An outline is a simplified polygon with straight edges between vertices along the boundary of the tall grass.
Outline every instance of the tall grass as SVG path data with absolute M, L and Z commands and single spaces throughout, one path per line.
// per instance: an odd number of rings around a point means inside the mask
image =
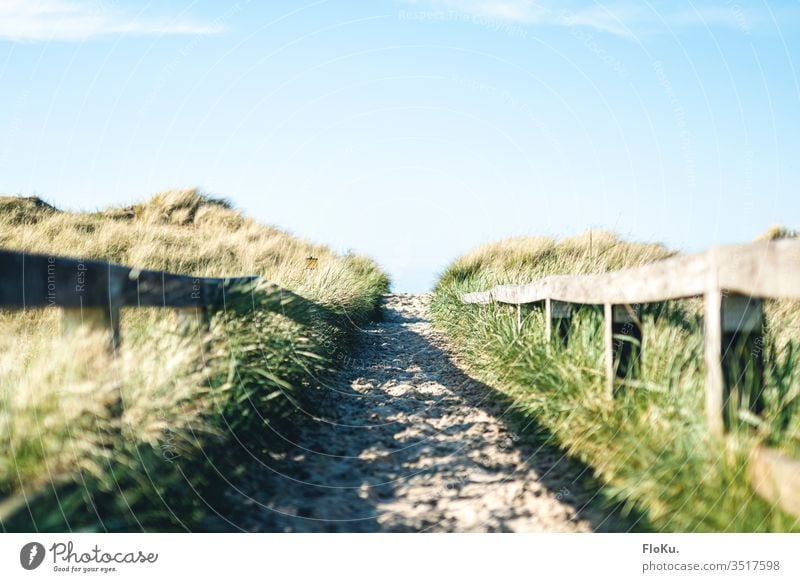
M 795 407 L 800 386 L 800 368 L 797 363 L 798 336 L 789 330 L 799 311 L 794 303 L 770 302 L 767 306 L 768 327 L 765 349 L 767 372 L 766 409 L 762 419 L 753 419 L 736 429 L 723 447 L 709 439 L 704 420 L 703 383 L 702 305 L 696 300 L 666 303 L 646 307 L 642 315 L 643 331 L 640 373 L 623 381 L 613 402 L 604 397 L 602 310 L 588 305 L 576 311 L 567 345 L 545 341 L 543 315 L 538 308 L 527 310 L 521 330 L 510 307 L 501 305 L 478 306 L 461 304 L 459 294 L 485 289 L 496 284 L 529 282 L 550 274 L 593 273 L 633 266 L 670 256 L 671 252 L 660 245 L 627 243 L 608 233 L 594 233 L 558 242 L 543 238 L 519 238 L 486 245 L 457 260 L 442 276 L 437 285 L 432 310 L 435 323 L 446 332 L 457 352 L 478 377 L 513 400 L 515 408 L 544 425 L 564 450 L 592 466 L 605 485 L 605 496 L 642 512 L 649 528 L 661 531 L 798 531 L 800 522 L 755 495 L 746 478 L 747 455 L 754 444 L 763 440 L 796 454 L 800 423 Z
M 38 200 L 0 197 L 0 247 L 34 252 L 102 259 L 139 267 L 201 276 L 258 275 L 310 300 L 288 305 L 269 287 L 260 286 L 214 315 L 209 330 L 183 325 L 169 309 L 126 309 L 122 315 L 122 344 L 117 354 L 108 354 L 102 333 L 85 331 L 69 336 L 62 335 L 58 309 L 0 313 L 0 489 L 0 525 L 9 530 L 133 530 L 228 529 L 224 514 L 229 479 L 242 472 L 250 460 L 269 447 L 277 432 L 289 430 L 299 408 L 313 406 L 308 389 L 332 370 L 337 351 L 346 349 L 351 330 L 377 313 L 379 298 L 388 288 L 388 279 L 369 258 L 340 254 L 243 217 L 227 203 L 189 190 L 162 193 L 139 205 L 88 213 L 62 212 Z M 318 258 L 316 269 L 307 268 L 307 256 Z

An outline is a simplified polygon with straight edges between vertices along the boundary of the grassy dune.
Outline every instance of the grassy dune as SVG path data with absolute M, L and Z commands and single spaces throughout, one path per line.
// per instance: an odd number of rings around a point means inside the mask
M 800 454 L 800 414 L 795 413 L 800 387 L 798 359 L 798 305 L 787 302 L 766 302 L 768 326 L 765 350 L 767 369 L 766 411 L 763 419 L 744 417 L 724 448 L 709 442 L 703 412 L 703 381 L 702 306 L 698 300 L 665 303 L 647 307 L 643 313 L 644 335 L 640 377 L 626 380 L 612 405 L 603 396 L 602 310 L 589 306 L 577 310 L 567 348 L 545 342 L 541 309 L 527 310 L 521 332 L 516 329 L 516 317 L 509 306 L 465 306 L 457 299 L 462 292 L 482 290 L 500 283 L 526 283 L 551 274 L 595 273 L 638 265 L 672 255 L 661 245 L 627 243 L 608 233 L 596 233 L 557 242 L 546 238 L 517 238 L 486 245 L 456 260 L 439 280 L 432 309 L 435 323 L 448 334 L 452 344 L 474 374 L 513 402 L 517 411 L 542 425 L 565 450 L 592 466 L 605 485 L 607 498 L 641 510 L 651 529 L 662 531 L 799 531 L 799 522 L 756 496 L 748 485 L 745 473 L 747 453 L 756 442 L 766 442 L 794 454 Z
M 242 472 L 249 458 L 268 448 L 277 431 L 291 430 L 291 418 L 312 405 L 309 386 L 333 369 L 338 350 L 345 350 L 353 327 L 375 315 L 380 295 L 388 289 L 388 279 L 369 258 L 338 254 L 242 216 L 227 203 L 189 191 L 164 192 L 137 206 L 86 213 L 62 212 L 36 199 L 0 198 L 0 248 L 102 259 L 133 266 L 203 276 L 259 275 L 312 301 L 294 306 L 289 317 L 274 310 L 275 293 L 260 287 L 247 300 L 215 315 L 208 333 L 196 328 L 181 329 L 171 309 L 125 309 L 122 314 L 122 344 L 117 356 L 107 354 L 100 334 L 87 332 L 63 336 L 59 309 L 0 313 L 0 439 L 0 524 L 5 529 L 39 530 L 224 529 L 231 527 L 213 513 L 225 507 L 226 478 Z M 318 257 L 316 270 L 307 269 L 307 256 Z

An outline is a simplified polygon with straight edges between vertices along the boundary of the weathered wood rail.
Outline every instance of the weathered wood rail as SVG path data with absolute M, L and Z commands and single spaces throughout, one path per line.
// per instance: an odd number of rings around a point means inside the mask
M 713 436 L 722 436 L 729 421 L 729 400 L 756 413 L 761 412 L 763 379 L 763 333 L 765 322 L 761 299 L 800 299 L 800 240 L 780 240 L 714 248 L 707 252 L 667 259 L 638 267 L 600 274 L 546 277 L 529 284 L 497 286 L 487 291 L 463 294 L 461 298 L 464 303 L 477 304 L 500 303 L 516 306 L 518 326 L 522 324 L 521 305 L 540 304 L 544 307 L 546 338 L 550 340 L 555 328 L 562 343 L 568 341 L 573 304 L 603 306 L 606 391 L 613 398 L 616 378 L 635 373 L 641 348 L 642 326 L 639 316 L 641 305 L 702 296 L 704 302 L 705 402 L 708 429 Z M 751 481 L 758 492 L 800 516 L 800 463 L 769 450 L 753 454 L 750 470 L 759 472 Z
M 4 250 L 0 250 L 0 308 L 15 309 L 58 307 L 64 311 L 65 329 L 69 330 L 84 325 L 110 332 L 110 346 L 115 349 L 120 342 L 119 312 L 122 307 L 163 307 L 176 309 L 180 315 L 188 320 L 204 319 L 213 310 L 223 308 L 227 297 L 232 291 L 253 288 L 260 280 L 254 276 L 226 278 L 202 278 L 157 271 L 143 270 L 107 262 Z

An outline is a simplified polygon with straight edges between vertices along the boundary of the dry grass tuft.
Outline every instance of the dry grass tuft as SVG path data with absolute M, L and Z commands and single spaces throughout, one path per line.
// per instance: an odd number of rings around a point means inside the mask
M 229 201 L 211 197 L 200 194 L 197 189 L 187 189 L 162 192 L 157 194 L 147 202 L 133 207 L 134 220 L 151 224 L 166 224 L 178 226 L 186 226 L 207 223 L 221 222 L 233 230 L 244 222 L 243 217 L 233 209 Z
M 778 225 L 773 225 L 763 234 L 756 238 L 756 240 L 765 240 L 767 241 L 796 238 L 800 237 L 800 232 L 788 229 L 785 227 Z
M 14 224 L 33 224 L 57 212 L 56 208 L 41 199 L 37 197 L 28 197 L 0 196 L 0 214 L 7 223 Z

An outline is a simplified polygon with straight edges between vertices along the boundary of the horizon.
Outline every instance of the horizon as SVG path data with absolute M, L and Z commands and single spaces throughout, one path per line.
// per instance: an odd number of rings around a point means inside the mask
M 800 147 L 800 88 L 793 55 L 800 54 L 800 7 L 771 2 L 749 7 L 730 2 L 628 3 L 534 3 L 523 0 L 404 0 L 361 3 L 317 1 L 302 6 L 282 1 L 263 6 L 244 1 L 228 6 L 177 0 L 159 5 L 56 0 L 10 1 L 0 7 L 0 109 L 0 193 L 39 197 L 62 209 L 81 210 L 129 204 L 164 190 L 192 188 L 227 199 L 248 216 L 331 248 L 370 255 L 389 272 L 397 292 L 429 290 L 448 262 L 484 242 L 522 235 L 571 236 L 593 229 L 613 231 L 628 239 L 660 243 L 684 252 L 752 240 L 773 225 L 800 227 Z

